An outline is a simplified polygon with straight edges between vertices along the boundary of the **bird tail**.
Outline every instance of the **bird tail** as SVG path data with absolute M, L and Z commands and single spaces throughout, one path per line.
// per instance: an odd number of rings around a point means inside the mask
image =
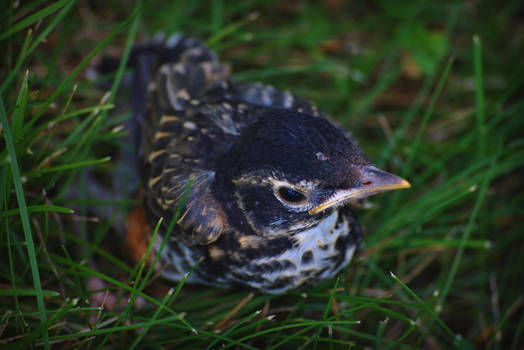
M 180 34 L 174 34 L 166 39 L 158 38 L 147 44 L 135 47 L 131 54 L 128 65 L 134 68 L 133 81 L 133 108 L 136 116 L 143 119 L 145 115 L 148 86 L 159 67 L 165 64 L 169 64 L 173 67 L 178 67 L 173 73 L 174 91 L 186 90 L 191 98 L 198 98 L 209 81 L 223 79 L 230 73 L 219 64 L 217 56 L 199 39 L 184 36 Z
M 125 127 L 129 130 L 131 141 L 135 148 L 135 156 L 139 158 L 142 151 L 143 134 L 146 121 L 148 90 L 149 85 L 155 79 L 155 75 L 161 66 L 167 64 L 170 74 L 169 87 L 176 97 L 173 104 L 176 110 L 176 98 L 198 99 L 213 82 L 226 80 L 230 73 L 228 66 L 219 63 L 216 54 L 206 47 L 200 39 L 185 36 L 181 34 L 175 34 L 166 38 L 163 34 L 158 34 L 149 42 L 138 45 L 132 49 L 126 66 L 133 72 L 131 77 L 124 77 L 122 88 L 132 88 L 132 97 L 133 117 Z M 101 76 L 108 76 L 116 71 L 120 63 L 120 59 L 104 56 L 92 74 L 92 79 Z M 166 83 L 158 87 L 163 89 L 167 87 Z

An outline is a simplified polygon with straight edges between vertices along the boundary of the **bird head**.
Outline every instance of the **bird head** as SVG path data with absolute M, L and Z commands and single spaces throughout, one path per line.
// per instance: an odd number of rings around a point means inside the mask
M 374 167 L 365 156 L 356 141 L 325 119 L 285 109 L 269 109 L 266 113 L 244 131 L 218 164 L 216 174 L 216 185 L 221 193 L 229 193 L 229 202 L 244 214 L 246 221 L 253 230 L 267 236 L 279 235 L 294 231 L 300 231 L 312 226 L 339 206 L 347 204 L 351 200 L 358 199 L 386 191 L 410 187 L 409 183 L 404 179 Z

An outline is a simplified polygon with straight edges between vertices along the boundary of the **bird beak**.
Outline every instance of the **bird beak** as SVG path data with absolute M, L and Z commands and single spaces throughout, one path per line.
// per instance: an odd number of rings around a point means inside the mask
M 309 215 L 315 215 L 329 208 L 340 205 L 352 199 L 359 199 L 387 191 L 407 188 L 411 187 L 410 183 L 402 178 L 369 165 L 357 166 L 357 170 L 360 174 L 361 184 L 357 187 L 346 189 L 341 189 L 336 191 L 317 206 L 309 210 Z

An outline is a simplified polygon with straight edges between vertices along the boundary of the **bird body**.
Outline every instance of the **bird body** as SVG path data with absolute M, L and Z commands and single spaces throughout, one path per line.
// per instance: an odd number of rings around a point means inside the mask
M 268 293 L 281 293 L 330 278 L 348 264 L 360 241 L 361 228 L 347 201 L 387 190 L 409 187 L 406 181 L 372 166 L 362 152 L 355 139 L 309 102 L 292 94 L 258 83 L 237 82 L 229 77 L 229 70 L 200 40 L 174 35 L 166 42 L 135 54 L 135 116 L 143 126 L 140 142 L 141 175 L 144 197 L 144 209 L 151 228 L 163 217 L 154 247 L 160 254 L 159 268 L 163 277 L 178 281 L 197 264 L 187 281 L 226 287 L 247 286 Z M 173 217 L 176 221 L 169 230 Z M 178 207 L 180 215 L 174 218 Z

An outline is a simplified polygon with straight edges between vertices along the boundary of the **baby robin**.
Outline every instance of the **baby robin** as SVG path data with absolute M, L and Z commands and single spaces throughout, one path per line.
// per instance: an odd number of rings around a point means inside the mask
M 224 287 L 247 286 L 268 293 L 276 294 L 331 278 L 349 263 L 361 239 L 361 228 L 348 202 L 386 191 L 410 187 L 406 180 L 376 168 L 365 156 L 354 137 L 335 123 L 323 112 L 307 101 L 290 93 L 260 83 L 238 82 L 230 78 L 229 69 L 198 39 L 176 35 L 163 42 L 157 42 L 135 49 L 130 62 L 134 67 L 134 110 L 139 132 L 139 153 L 145 218 L 151 229 L 163 218 L 153 248 L 159 253 L 161 274 L 168 279 L 178 281 L 197 264 L 187 281 Z

